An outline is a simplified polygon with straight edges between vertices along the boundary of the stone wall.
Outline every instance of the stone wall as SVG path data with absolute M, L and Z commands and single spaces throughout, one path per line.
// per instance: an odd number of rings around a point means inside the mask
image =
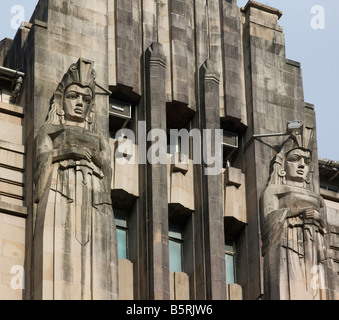
M 279 20 L 282 14 L 279 10 L 251 1 L 243 8 L 239 8 L 235 0 L 220 1 L 216 0 L 146 0 L 142 1 L 120 0 L 40 0 L 32 17 L 18 32 L 4 60 L 4 66 L 25 71 L 26 76 L 18 105 L 0 102 L 0 228 L 8 229 L 0 240 L 0 295 L 21 298 L 22 291 L 10 291 L 8 282 L 10 278 L 9 265 L 26 265 L 26 287 L 24 298 L 31 299 L 30 265 L 31 246 L 34 223 L 32 217 L 35 207 L 33 203 L 34 139 L 48 112 L 51 98 L 67 68 L 81 57 L 93 61 L 99 87 L 96 102 L 98 124 L 110 143 L 112 159 L 112 191 L 113 209 L 127 212 L 129 257 L 119 261 L 121 299 L 260 299 L 264 296 L 259 215 L 259 200 L 266 186 L 269 173 L 269 164 L 283 138 L 276 137 L 253 139 L 253 135 L 284 132 L 288 121 L 299 120 L 316 132 L 314 107 L 304 102 L 301 64 L 285 57 L 285 39 Z M 120 166 L 114 159 L 118 144 L 110 127 L 108 89 L 111 93 L 110 98 L 123 101 L 132 106 L 132 116 L 127 125 L 134 132 L 136 139 L 132 144 L 138 160 L 142 159 L 151 143 L 140 144 L 138 139 L 154 128 L 161 129 L 168 134 L 170 129 L 222 129 L 238 135 L 239 146 L 228 160 L 227 169 L 215 176 L 204 175 L 207 165 L 193 163 L 192 159 L 185 165 L 139 163 L 131 166 Z M 172 272 L 169 268 L 169 222 L 178 224 L 183 234 L 183 272 Z M 225 236 L 234 238 L 236 246 L 236 263 L 237 283 L 226 285 L 225 264 Z M 333 240 L 332 249 L 337 257 L 338 213 L 337 203 L 329 203 Z M 315 189 L 320 191 L 316 142 L 313 147 L 314 177 Z M 138 121 L 145 121 L 145 127 L 138 127 Z
M 0 98 L 0 299 L 22 300 L 25 286 L 24 278 L 25 262 L 26 228 L 27 208 L 25 204 L 25 154 L 23 123 L 24 113 L 24 108 L 11 102 L 11 98 L 12 92 L 4 86 L 1 89 Z

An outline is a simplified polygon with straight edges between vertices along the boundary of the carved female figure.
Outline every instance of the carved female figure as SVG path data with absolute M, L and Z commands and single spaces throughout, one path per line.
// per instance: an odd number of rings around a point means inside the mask
M 109 146 L 97 127 L 95 121 L 95 73 L 90 62 L 79 58 L 78 63 L 71 65 L 54 94 L 46 123 L 40 128 L 36 140 L 35 199 L 36 206 L 33 257 L 33 274 L 34 298 L 43 299 L 117 299 L 117 262 L 117 245 L 115 223 L 111 204 L 110 191 L 111 171 Z
M 328 245 L 326 229 L 326 210 L 322 197 L 313 191 L 312 176 L 312 154 L 306 143 L 299 143 L 295 137 L 291 136 L 282 146 L 281 150 L 274 159 L 271 166 L 271 174 L 268 185 L 261 200 L 261 217 L 262 251 L 264 259 L 265 299 L 289 300 L 300 299 L 325 299 L 328 292 L 328 272 L 331 268 L 331 261 L 328 256 Z

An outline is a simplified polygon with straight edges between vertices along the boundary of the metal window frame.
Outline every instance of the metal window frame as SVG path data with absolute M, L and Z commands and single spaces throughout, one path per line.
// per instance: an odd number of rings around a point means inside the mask
M 128 213 L 124 211 L 120 210 L 118 210 L 118 214 L 113 217 L 117 220 L 124 220 L 126 223 L 126 227 L 124 226 L 120 226 L 116 224 L 116 228 L 117 230 L 121 230 L 126 232 L 126 259 L 129 259 L 129 236 L 128 217 Z M 118 240 L 117 242 L 117 247 L 118 245 Z M 117 210 L 116 208 L 115 210 Z
M 237 255 L 235 241 L 234 239 L 228 239 L 232 241 L 232 246 L 234 251 L 232 252 L 226 249 L 226 248 L 224 249 L 225 255 L 228 255 L 233 257 L 233 261 L 234 279 L 234 283 L 237 283 L 237 274 L 236 263 Z M 225 240 L 225 248 L 226 246 L 226 238 Z M 225 263 L 226 265 L 226 260 Z M 226 270 L 225 271 L 226 273 Z
M 184 252 L 183 248 L 184 246 L 183 233 L 181 229 L 182 228 L 179 228 L 181 236 L 181 239 L 168 235 L 168 240 L 176 243 L 180 244 L 180 252 L 181 262 L 180 260 L 181 266 L 181 272 L 184 272 Z M 170 232 L 170 227 L 169 229 L 169 234 Z
M 128 233 L 129 235 L 128 227 L 126 227 L 116 226 L 117 231 L 118 230 L 121 230 L 126 232 L 126 259 L 129 259 L 129 248 Z M 117 241 L 117 247 L 118 245 L 118 239 Z

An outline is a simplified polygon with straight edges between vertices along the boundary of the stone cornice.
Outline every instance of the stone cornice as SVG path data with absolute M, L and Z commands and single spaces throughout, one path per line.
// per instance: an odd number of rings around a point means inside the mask
M 252 7 L 269 13 L 274 14 L 278 16 L 278 20 L 283 14 L 283 12 L 282 11 L 277 9 L 263 4 L 255 1 L 250 0 L 245 6 L 241 8 L 241 11 L 245 13 Z

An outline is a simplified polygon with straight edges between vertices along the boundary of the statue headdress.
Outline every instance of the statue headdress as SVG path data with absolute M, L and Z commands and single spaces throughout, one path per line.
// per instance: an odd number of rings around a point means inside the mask
M 77 62 L 71 65 L 68 70 L 63 77 L 62 81 L 59 83 L 57 88 L 51 100 L 51 104 L 49 113 L 46 122 L 48 124 L 58 124 L 62 123 L 64 114 L 63 105 L 64 92 L 70 85 L 74 84 L 78 85 L 82 87 L 89 87 L 93 94 L 93 100 L 92 110 L 90 111 L 86 120 L 90 125 L 92 122 L 92 116 L 94 104 L 96 81 L 95 83 L 96 73 L 93 67 L 94 62 L 81 58 Z
M 313 146 L 314 140 L 314 130 L 315 129 L 306 127 L 303 125 L 301 125 L 300 128 L 292 130 L 291 131 L 290 135 L 287 140 L 283 143 L 282 148 L 290 148 L 290 150 L 296 149 L 300 149 L 307 150 L 311 151 Z
M 270 173 L 269 184 L 284 184 L 284 180 L 286 173 L 284 169 L 284 166 L 287 154 L 293 150 L 298 149 L 310 152 L 312 156 L 312 149 L 314 142 L 314 129 L 306 127 L 303 125 L 299 128 L 291 131 L 289 137 L 281 144 L 279 151 L 276 155 L 271 162 L 270 167 Z M 313 165 L 311 164 L 310 168 L 310 172 L 306 182 L 312 189 L 312 180 L 311 176 L 313 172 Z
M 95 81 L 96 74 L 93 68 L 94 62 L 80 58 L 76 63 L 72 64 L 60 83 L 59 84 L 56 91 L 57 92 L 63 93 L 68 86 L 72 84 L 78 84 L 83 87 L 85 86 L 90 88 L 94 96 L 96 84 Z

